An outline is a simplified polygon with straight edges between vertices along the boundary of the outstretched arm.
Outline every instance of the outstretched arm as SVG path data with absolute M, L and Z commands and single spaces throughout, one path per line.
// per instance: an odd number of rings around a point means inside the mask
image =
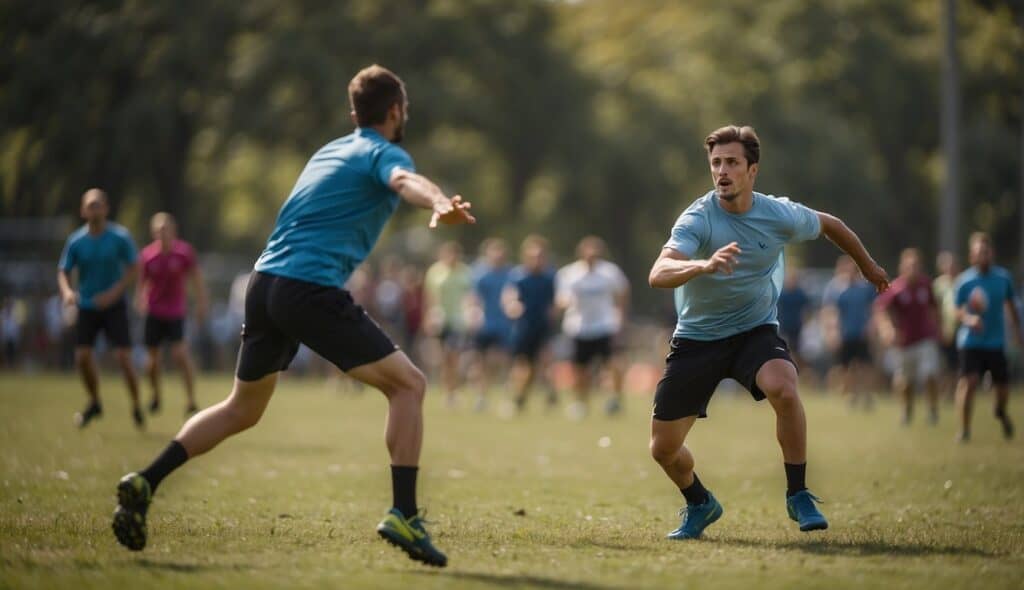
M 475 218 L 468 212 L 472 205 L 468 201 L 464 201 L 460 195 L 456 195 L 450 199 L 446 197 L 437 185 L 422 175 L 397 167 L 392 172 L 389 184 L 390 188 L 412 205 L 433 211 L 429 226 L 434 229 L 439 223 L 448 225 L 466 223 L 475 223 Z
M 865 279 L 872 283 L 879 293 L 889 289 L 889 279 L 885 270 L 874 261 L 856 234 L 840 219 L 827 213 L 818 212 L 819 219 L 821 224 L 821 233 L 854 260 Z
M 652 288 L 676 288 L 703 274 L 712 274 L 720 271 L 726 274 L 731 274 L 741 250 L 735 241 L 718 250 L 709 260 L 693 260 L 675 249 L 667 247 L 663 248 L 652 268 L 649 275 L 649 283 Z
M 1012 298 L 1004 302 L 1007 313 L 1011 319 L 1011 325 L 1013 329 L 1014 339 L 1018 346 L 1024 348 L 1024 336 L 1021 331 L 1021 319 L 1016 306 Z

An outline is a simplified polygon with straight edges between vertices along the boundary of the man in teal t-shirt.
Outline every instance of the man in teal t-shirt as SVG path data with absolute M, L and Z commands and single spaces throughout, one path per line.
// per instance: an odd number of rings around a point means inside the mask
M 1005 438 L 1012 439 L 1014 428 L 1007 411 L 1009 392 L 1009 370 L 1004 350 L 1006 337 L 1004 311 L 1011 317 L 1014 337 L 1018 345 L 1024 346 L 1021 333 L 1021 322 L 1015 305 L 1012 277 L 1006 269 L 994 265 L 991 241 L 987 234 L 979 232 L 972 235 L 969 241 L 969 257 L 972 265 L 957 278 L 954 288 L 954 299 L 960 323 L 956 343 L 960 354 L 960 377 L 956 393 L 957 408 L 960 416 L 960 428 L 957 439 L 962 443 L 969 441 L 974 393 L 981 378 L 986 372 L 990 372 L 995 393 L 995 417 L 1000 421 Z
M 135 277 L 137 252 L 129 232 L 121 225 L 108 221 L 109 205 L 106 194 L 100 189 L 90 189 L 83 194 L 80 213 L 86 224 L 68 236 L 59 262 L 58 283 L 65 306 L 77 306 L 75 359 L 84 385 L 90 400 L 85 409 L 75 417 L 80 428 L 102 415 L 102 406 L 99 394 L 99 376 L 93 353 L 97 337 L 103 332 L 122 370 L 133 404 L 132 416 L 137 427 L 142 428 L 145 422 L 139 405 L 137 378 L 131 360 L 131 343 L 125 291 Z M 77 269 L 77 292 L 72 286 L 72 273 Z
M 434 547 L 418 513 L 415 494 L 423 427 L 422 403 L 426 388 L 424 376 L 343 288 L 351 272 L 367 257 L 400 199 L 434 212 L 429 225 L 474 223 L 469 204 L 456 195 L 450 199 L 431 181 L 415 173 L 412 159 L 398 144 L 403 137 L 408 103 L 403 82 L 389 70 L 375 65 L 360 71 L 348 85 L 355 131 L 320 148 L 307 164 L 280 211 L 275 227 L 257 263 L 247 289 L 242 339 L 233 391 L 226 400 L 195 415 L 147 469 L 125 475 L 118 485 L 119 503 L 112 523 L 119 542 L 135 551 L 146 546 L 145 515 L 153 493 L 163 478 L 187 460 L 208 451 L 224 439 L 257 423 L 274 391 L 279 372 L 287 369 L 301 342 L 356 379 L 382 390 L 389 405 L 385 439 L 391 458 L 393 506 L 377 528 L 377 533 L 416 560 L 435 566 L 445 566 L 447 557 Z
M 852 257 L 865 277 L 881 292 L 889 286 L 886 272 L 876 264 L 854 233 L 841 220 L 788 200 L 752 191 L 758 168 L 761 144 L 751 127 L 726 126 L 711 133 L 705 141 L 715 188 L 691 204 L 680 216 L 651 271 L 649 281 L 652 287 L 677 289 L 678 318 L 663 376 L 655 393 L 650 446 L 652 455 L 683 494 L 687 504 L 682 525 L 667 536 L 672 539 L 698 539 L 706 527 L 722 516 L 723 508 L 694 473 L 694 458 L 683 442 L 698 417 L 707 416 L 707 406 L 719 381 L 730 376 L 748 389 L 756 400 L 767 398 L 777 415 L 777 437 L 782 448 L 787 482 L 786 505 L 788 514 L 805 531 L 827 528 L 827 521 L 814 504 L 816 499 L 806 487 L 806 418 L 797 390 L 797 372 L 786 343 L 778 334 L 777 306 L 783 275 L 783 247 L 788 243 L 826 236 Z

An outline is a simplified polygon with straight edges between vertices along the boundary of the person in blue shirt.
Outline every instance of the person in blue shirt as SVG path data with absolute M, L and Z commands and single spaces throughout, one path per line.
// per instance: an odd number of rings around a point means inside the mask
M 374 64 L 356 74 L 348 88 L 355 131 L 320 148 L 307 164 L 280 211 L 275 226 L 250 278 L 245 299 L 245 316 L 234 386 L 229 398 L 193 416 L 148 468 L 126 475 L 118 485 L 118 504 L 112 525 L 120 543 L 133 550 L 142 550 L 146 542 L 145 516 L 153 494 L 164 477 L 186 461 L 212 449 L 223 440 L 258 423 L 275 388 L 279 373 L 287 368 L 302 343 L 356 379 L 381 390 L 389 402 L 385 439 L 391 458 L 393 506 L 376 530 L 380 536 L 418 561 L 443 568 L 448 558 L 433 545 L 416 507 L 416 478 L 423 433 L 422 404 L 426 388 L 425 377 L 342 287 L 352 272 L 367 257 L 400 199 L 433 212 L 429 225 L 474 223 L 469 204 L 457 195 L 450 199 L 431 181 L 415 172 L 411 157 L 399 146 L 407 118 L 408 101 L 403 81 L 390 71 Z
M 970 440 L 973 399 L 979 382 L 986 372 L 990 372 L 995 393 L 995 417 L 1000 421 L 1004 436 L 1008 440 L 1014 436 L 1014 427 L 1007 411 L 1009 392 L 1009 371 L 1004 350 L 1006 337 L 1004 311 L 1012 321 L 1012 333 L 1018 346 L 1024 347 L 1020 317 L 1016 308 L 1012 277 L 1006 269 L 993 264 L 994 255 L 990 237 L 986 233 L 976 232 L 969 239 L 969 258 L 972 266 L 958 276 L 954 287 L 955 303 L 960 324 L 957 335 L 957 344 L 960 354 L 960 377 L 956 392 L 956 403 L 960 421 L 958 440 L 964 444 Z
M 144 419 L 140 408 L 137 378 L 131 359 L 131 342 L 125 292 L 136 276 L 137 251 L 129 231 L 121 225 L 108 221 L 109 209 L 108 197 L 104 191 L 93 187 L 82 195 L 80 215 L 87 223 L 68 237 L 58 265 L 58 284 L 64 304 L 77 309 L 75 361 L 90 401 L 86 408 L 74 417 L 80 429 L 102 415 L 102 405 L 99 393 L 99 376 L 93 352 L 99 332 L 104 334 L 121 368 L 132 402 L 132 416 L 137 428 L 144 428 Z M 77 269 L 77 291 L 72 285 L 72 273 Z
M 778 298 L 778 317 L 780 333 L 787 342 L 790 350 L 795 359 L 799 359 L 800 347 L 800 338 L 803 327 L 805 316 L 810 305 L 810 299 L 800 284 L 800 275 L 796 268 L 789 268 L 785 274 L 783 286 Z
M 545 364 L 545 349 L 552 332 L 551 327 L 554 311 L 556 288 L 554 270 L 549 266 L 547 258 L 548 247 L 546 238 L 533 235 L 525 237 L 520 249 L 521 263 L 510 272 L 508 284 L 502 296 L 504 308 L 508 317 L 512 318 L 512 352 L 514 360 L 510 380 L 513 398 L 517 411 L 524 410 L 530 388 L 536 378 L 546 381 L 543 371 Z M 546 384 L 548 391 L 548 405 L 553 405 L 557 400 L 550 384 Z
M 864 275 L 880 292 L 888 287 L 887 274 L 871 257 L 858 238 L 840 219 L 785 199 L 752 191 L 759 166 L 760 142 L 752 127 L 727 126 L 714 131 L 704 140 L 715 188 L 691 204 L 679 217 L 649 274 L 649 284 L 656 288 L 678 289 L 679 314 L 664 374 L 655 392 L 650 445 L 652 455 L 687 500 L 681 526 L 667 535 L 671 539 L 695 539 L 724 513 L 721 505 L 694 473 L 694 457 L 683 442 L 698 417 L 707 417 L 707 406 L 719 381 L 730 376 L 748 389 L 756 400 L 768 399 L 776 415 L 777 435 L 782 451 L 787 482 L 786 506 L 789 517 L 798 522 L 801 531 L 824 529 L 829 525 L 806 486 L 806 417 L 797 390 L 797 372 L 785 341 L 778 335 L 777 305 L 783 274 L 783 248 L 787 243 L 826 236 L 855 260 Z
M 865 380 L 872 363 L 872 358 L 868 340 L 868 333 L 872 317 L 876 291 L 874 286 L 862 279 L 853 260 L 847 256 L 840 256 L 836 263 L 835 275 L 826 286 L 823 295 L 823 308 L 837 320 L 839 334 L 838 347 L 838 360 L 842 370 L 842 394 L 853 409 L 860 403 L 867 411 L 873 407 L 873 397 Z
M 480 251 L 481 257 L 473 270 L 473 288 L 478 314 L 478 322 L 474 337 L 475 358 L 474 363 L 475 384 L 478 389 L 478 396 L 475 405 L 475 411 L 483 411 L 487 405 L 487 394 L 491 384 L 490 375 L 504 375 L 508 362 L 508 351 L 510 344 L 511 323 L 502 306 L 502 294 L 509 280 L 510 268 L 507 262 L 508 250 L 505 241 L 499 238 L 489 238 L 481 244 Z

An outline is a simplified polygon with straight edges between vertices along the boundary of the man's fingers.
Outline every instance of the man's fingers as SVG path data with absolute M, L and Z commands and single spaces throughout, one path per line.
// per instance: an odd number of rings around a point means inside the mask
M 438 224 L 438 222 L 440 215 L 435 211 L 432 215 L 428 225 L 429 228 L 436 228 Z

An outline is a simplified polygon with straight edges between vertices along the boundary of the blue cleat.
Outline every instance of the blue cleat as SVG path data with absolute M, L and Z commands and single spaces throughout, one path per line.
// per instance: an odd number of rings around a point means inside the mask
M 805 532 L 815 530 L 823 530 L 828 528 L 828 524 L 827 520 L 821 512 L 817 509 L 815 502 L 821 503 L 820 499 L 813 495 L 810 491 L 805 489 L 791 496 L 787 497 L 786 502 L 788 515 L 793 520 L 799 522 L 799 529 Z
M 706 503 L 695 505 L 688 505 L 679 511 L 683 518 L 681 525 L 667 535 L 667 539 L 678 540 L 697 539 L 701 537 L 704 529 L 719 519 L 724 513 L 723 507 L 709 491 Z

